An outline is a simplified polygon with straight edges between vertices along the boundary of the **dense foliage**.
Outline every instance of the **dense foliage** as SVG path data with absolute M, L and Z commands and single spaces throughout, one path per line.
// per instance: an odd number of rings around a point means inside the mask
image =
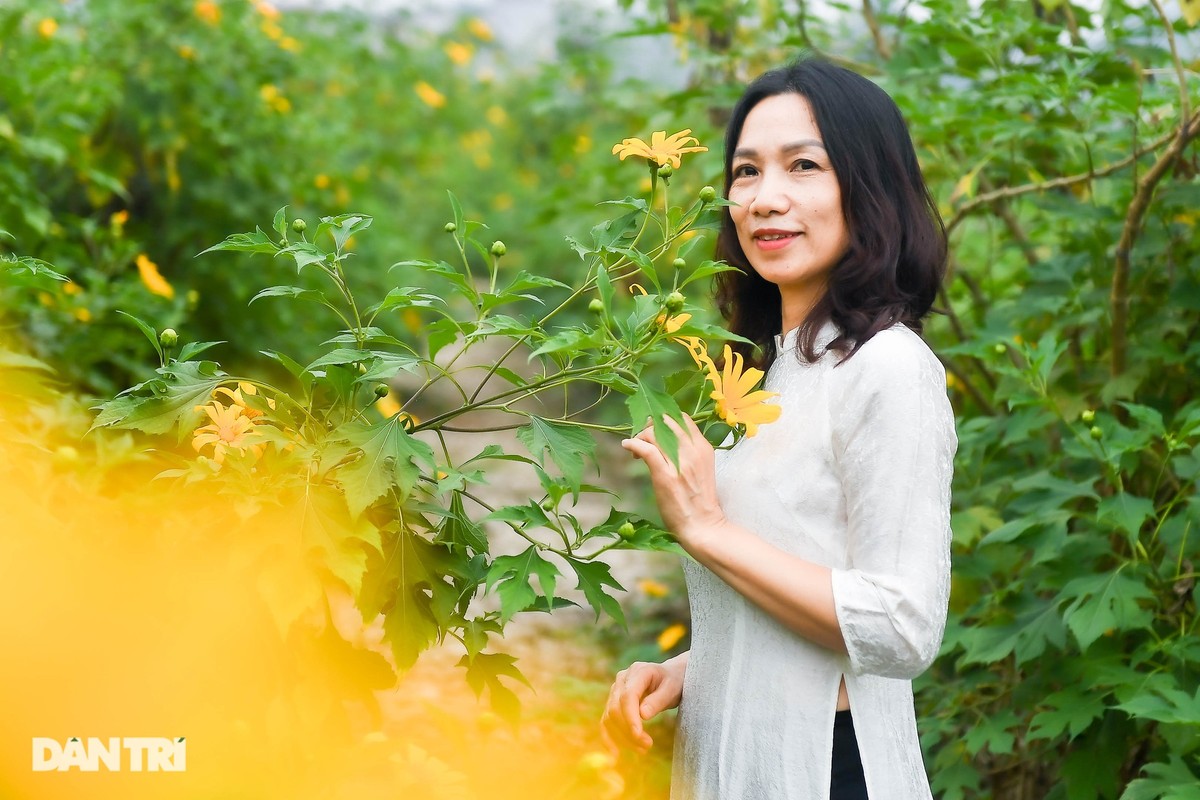
M 227 339 L 226 361 L 248 361 L 261 349 L 316 352 L 338 318 L 288 310 L 271 299 L 242 310 L 251 295 L 295 269 L 280 259 L 195 254 L 227 234 L 267 219 L 285 201 L 295 217 L 365 213 L 377 217 L 357 256 L 365 289 L 383 298 L 395 284 L 431 291 L 428 270 L 446 249 L 444 187 L 463 198 L 466 219 L 485 218 L 535 280 L 577 284 L 579 263 L 563 235 L 597 246 L 583 234 L 605 218 L 590 207 L 621 178 L 608 146 L 631 133 L 690 125 L 711 145 L 743 80 L 805 49 L 834 57 L 880 82 L 900 103 L 951 234 L 951 272 L 927 336 L 947 366 L 960 439 L 954 490 L 955 580 L 943 657 L 918 684 L 919 718 L 935 793 L 946 798 L 1196 798 L 1200 777 L 1200 639 L 1196 627 L 1200 460 L 1200 242 L 1195 232 L 1200 201 L 1200 39 L 1197 4 L 1030 2 L 940 0 L 832 5 L 816 16 L 803 2 L 724 0 L 625 2 L 624 33 L 661 45 L 664 64 L 678 56 L 686 86 L 616 79 L 596 43 L 578 35 L 547 68 L 512 69 L 499 47 L 466 21 L 441 37 L 338 16 L 272 13 L 247 2 L 155 4 L 161 13 L 105 0 L 67 6 L 29 1 L 0 9 L 0 226 L 15 236 L 14 252 L 46 260 L 72 281 L 63 285 L 32 260 L 10 268 L 9 317 L 28 345 L 86 392 L 105 395 L 154 376 L 144 340 L 116 309 L 183 331 L 183 340 Z M 697 155 L 698 175 L 671 185 L 677 197 L 715 179 L 717 158 Z M 423 330 L 399 320 L 378 335 L 424 349 Z M 396 261 L 428 262 L 397 278 L 383 270 Z M 659 310 L 623 295 L 650 325 Z M 370 388 L 347 369 L 346 391 Z M 468 263 L 486 276 L 485 253 Z M 589 325 L 585 303 L 571 324 Z

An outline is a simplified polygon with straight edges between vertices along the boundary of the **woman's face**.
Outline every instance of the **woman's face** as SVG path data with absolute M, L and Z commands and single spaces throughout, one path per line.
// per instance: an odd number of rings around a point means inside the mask
M 807 99 L 793 92 L 763 98 L 747 115 L 732 160 L 732 180 L 727 198 L 738 205 L 729 209 L 742 249 L 751 266 L 764 279 L 780 287 L 784 332 L 800 324 L 824 293 L 831 270 L 848 249 L 849 235 L 842 209 L 840 187 Z

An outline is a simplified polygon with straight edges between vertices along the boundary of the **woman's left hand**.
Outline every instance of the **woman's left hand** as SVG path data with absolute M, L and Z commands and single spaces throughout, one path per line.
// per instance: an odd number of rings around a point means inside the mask
M 673 533 L 685 549 L 719 529 L 727 521 L 717 498 L 714 450 L 691 418 L 685 414 L 683 429 L 671 417 L 664 417 L 664 423 L 675 432 L 678 440 L 678 470 L 661 450 L 656 440 L 652 426 L 648 426 L 633 438 L 623 440 L 622 447 L 647 464 L 660 513 L 665 527 Z

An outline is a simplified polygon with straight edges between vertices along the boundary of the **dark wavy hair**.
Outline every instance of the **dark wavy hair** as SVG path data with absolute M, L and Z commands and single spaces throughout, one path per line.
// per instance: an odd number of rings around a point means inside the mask
M 751 82 L 732 111 L 725 135 L 724 173 L 726 197 L 732 182 L 732 159 L 748 114 L 763 99 L 786 93 L 800 94 L 809 103 L 840 187 L 843 213 L 851 240 L 846 253 L 832 269 L 825 293 L 801 325 L 798 340 L 798 357 L 814 362 L 817 333 L 831 319 L 842 331 L 827 347 L 849 358 L 875 334 L 899 322 L 918 332 L 934 301 L 945 271 L 947 246 L 945 228 L 933 198 L 924 181 L 905 122 L 892 97 L 869 80 L 849 70 L 815 58 L 805 58 L 766 73 Z M 716 303 L 730 330 L 756 343 L 757 349 L 739 342 L 733 346 L 751 363 L 765 370 L 776 357 L 772 338 L 782 327 L 780 291 L 754 271 L 742 250 L 728 207 L 722 209 L 722 225 L 716 247 L 716 257 L 738 268 L 716 276 Z

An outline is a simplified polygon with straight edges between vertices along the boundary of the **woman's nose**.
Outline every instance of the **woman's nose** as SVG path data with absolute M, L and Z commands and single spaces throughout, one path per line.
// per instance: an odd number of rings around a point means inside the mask
M 773 171 L 767 171 L 761 175 L 755 195 L 748 210 L 754 215 L 765 216 L 775 213 L 783 213 L 788 210 L 789 200 L 783 178 Z

